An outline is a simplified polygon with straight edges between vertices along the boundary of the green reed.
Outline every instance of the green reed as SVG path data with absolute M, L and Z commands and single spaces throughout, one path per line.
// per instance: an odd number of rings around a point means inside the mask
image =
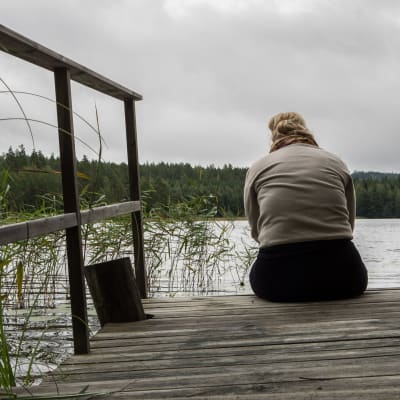
M 166 281 L 168 293 L 172 295 L 177 292 L 196 293 L 206 293 L 214 289 L 218 283 L 218 279 L 228 264 L 233 254 L 233 247 L 228 238 L 233 225 L 227 221 L 216 221 L 215 216 L 217 210 L 214 197 L 204 196 L 154 210 L 145 219 L 145 242 L 146 264 L 148 272 L 149 287 L 161 288 L 162 280 Z M 156 292 L 149 290 L 153 295 Z
M 3 279 L 3 275 L 4 267 L 8 264 L 9 260 L 5 259 L 0 260 L 0 341 L 1 339 L 0 348 L 0 388 L 5 391 L 6 395 L 12 393 L 12 389 L 16 383 L 14 371 L 11 363 L 9 351 L 9 345 L 3 323 L 4 319 L 4 312 L 3 301 L 6 296 L 3 292 L 3 284 L 2 286 Z
M 147 284 L 150 296 L 155 295 L 162 289 L 173 295 L 178 291 L 192 294 L 206 293 L 213 289 L 221 274 L 230 266 L 234 265 L 232 258 L 235 256 L 233 244 L 229 240 L 229 235 L 233 227 L 232 223 L 228 221 L 219 221 L 215 220 L 216 208 L 212 203 L 213 199 L 208 197 L 203 197 L 176 204 L 163 207 L 144 215 L 144 238 L 145 262 L 147 273 Z M 111 220 L 86 225 L 82 228 L 84 244 L 84 257 L 86 265 L 105 261 L 121 257 L 129 256 L 133 258 L 131 221 L 129 217 L 118 217 Z

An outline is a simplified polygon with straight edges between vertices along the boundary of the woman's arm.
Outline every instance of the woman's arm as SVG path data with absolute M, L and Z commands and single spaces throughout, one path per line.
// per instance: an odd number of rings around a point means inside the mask
M 249 181 L 247 176 L 244 188 L 244 204 L 245 214 L 248 220 L 251 230 L 251 235 L 258 243 L 258 233 L 257 224 L 259 217 L 259 212 L 260 212 L 258 203 L 257 199 L 257 195 L 254 189 L 252 182 Z
M 351 175 L 349 175 L 349 178 L 347 184 L 345 188 L 345 194 L 347 202 L 347 206 L 349 214 L 349 221 L 353 232 L 354 230 L 355 219 L 356 213 L 356 199 L 354 186 L 353 181 Z

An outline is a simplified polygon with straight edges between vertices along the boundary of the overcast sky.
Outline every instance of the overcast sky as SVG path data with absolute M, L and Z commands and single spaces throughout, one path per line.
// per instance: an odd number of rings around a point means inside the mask
M 274 113 L 285 111 L 296 111 L 302 114 L 322 147 L 340 156 L 352 170 L 370 170 L 400 172 L 400 2 L 394 0 L 89 0 L 0 0 L 1 23 L 43 45 L 70 58 L 143 95 L 144 100 L 137 103 L 137 115 L 140 162 L 188 162 L 192 164 L 248 166 L 269 150 L 268 120 Z M 95 103 L 99 111 L 100 128 L 106 142 L 104 158 L 117 162 L 126 160 L 122 104 L 77 85 L 73 85 L 73 110 L 95 125 Z M 30 92 L 55 98 L 52 74 L 1 52 L 0 57 L 0 76 L 13 90 Z M 24 121 L 0 122 L 1 136 L 0 140 L 1 152 L 23 143 L 29 151 L 33 145 Z M 54 104 L 40 98 L 19 94 L 19 99 L 29 117 L 55 123 Z M 58 152 L 56 131 L 42 124 L 32 123 L 36 148 L 46 153 Z M 75 121 L 76 135 L 85 143 L 77 142 L 77 156 L 97 157 L 87 146 L 98 148 L 95 134 L 81 122 Z M 21 113 L 10 95 L 2 93 L 0 97 L 0 118 L 20 117 Z

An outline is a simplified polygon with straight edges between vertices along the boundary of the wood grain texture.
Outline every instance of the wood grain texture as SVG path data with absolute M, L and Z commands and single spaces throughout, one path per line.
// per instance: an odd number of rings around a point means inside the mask
M 125 257 L 117 259 L 86 266 L 84 269 L 86 279 L 101 326 L 111 322 L 129 322 L 145 320 L 146 318 L 140 296 L 134 277 L 131 261 L 129 257 Z
M 29 221 L 0 226 L 0 245 L 11 243 L 16 241 L 29 239 L 54 232 L 77 226 L 78 222 L 77 213 L 70 213 L 37 219 Z M 129 214 L 140 210 L 140 201 L 127 201 L 129 202 L 117 203 L 105 206 L 97 207 L 87 210 L 80 211 L 81 221 L 81 225 L 94 223 L 112 217 Z
M 54 74 L 59 143 L 60 155 L 60 163 L 64 213 L 76 213 L 77 225 L 66 229 L 66 243 L 69 281 L 70 285 L 70 295 L 74 348 L 76 354 L 85 354 L 90 350 L 84 275 L 83 272 L 84 261 L 83 263 L 82 241 L 80 225 L 80 200 L 79 189 L 77 179 L 77 163 L 76 158 L 74 134 L 70 72 L 67 68 L 54 68 Z
M 140 201 L 126 201 L 128 202 L 117 203 L 109 205 L 98 207 L 93 208 L 86 210 L 81 211 L 81 224 L 89 224 L 94 223 L 99 221 L 117 216 L 129 214 L 140 210 Z
M 131 201 L 141 201 L 140 179 L 136 122 L 135 103 L 132 98 L 124 101 L 125 124 L 126 130 L 126 137 L 128 164 L 129 184 L 129 193 Z M 147 280 L 145 264 L 144 243 L 143 221 L 141 209 L 140 208 L 131 214 L 131 224 L 133 241 L 135 274 L 136 281 L 142 298 L 147 298 L 147 289 L 146 284 Z
M 280 399 L 400 399 L 400 290 L 374 290 L 359 298 L 334 302 L 285 304 L 265 302 L 252 296 L 236 296 L 143 300 L 146 312 L 156 313 L 154 319 L 132 323 L 107 324 L 91 341 L 91 354 L 70 357 L 32 392 L 41 395 L 54 394 L 56 390 L 65 394 L 77 393 L 87 386 L 88 393 L 103 393 L 105 398 L 126 399 Z

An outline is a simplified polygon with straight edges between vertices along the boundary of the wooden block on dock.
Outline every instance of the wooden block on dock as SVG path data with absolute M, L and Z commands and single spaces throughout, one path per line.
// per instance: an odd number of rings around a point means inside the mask
M 146 319 L 138 288 L 136 284 L 130 259 L 128 257 L 86 266 L 84 270 L 88 286 L 102 327 L 108 322 L 129 322 L 138 321 Z

